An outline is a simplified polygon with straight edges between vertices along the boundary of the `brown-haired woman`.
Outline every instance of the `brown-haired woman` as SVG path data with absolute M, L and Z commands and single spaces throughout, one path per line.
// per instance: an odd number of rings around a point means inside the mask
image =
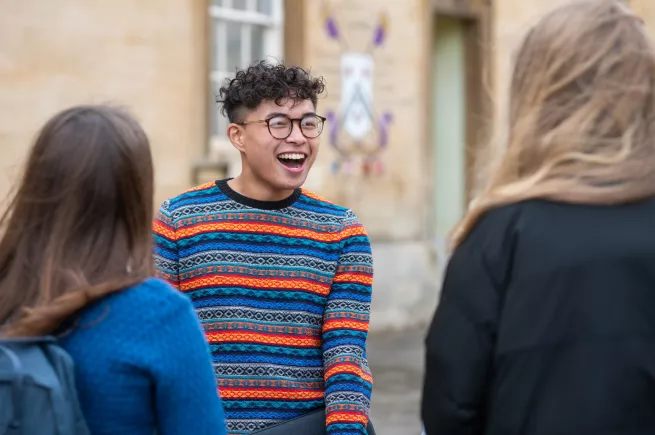
M 91 432 L 95 434 L 151 434 L 156 430 L 163 434 L 225 434 L 222 405 L 218 396 L 207 344 L 191 304 L 184 296 L 162 281 L 150 278 L 153 268 L 151 235 L 153 207 L 153 169 L 148 139 L 136 121 L 119 109 L 101 106 L 87 106 L 68 109 L 56 115 L 43 127 L 31 151 L 21 184 L 2 221 L 3 236 L 0 242 L 0 321 L 2 335 L 6 337 L 26 337 L 61 333 L 60 344 L 73 358 L 81 406 Z
M 655 434 L 655 134 L 655 50 L 641 20 L 620 0 L 590 0 L 561 7 L 544 17 L 527 35 L 518 53 L 511 83 L 508 130 L 500 164 L 455 233 L 455 250 L 446 272 L 439 306 L 426 339 L 427 353 L 422 415 L 427 435 L 441 434 L 532 435 Z

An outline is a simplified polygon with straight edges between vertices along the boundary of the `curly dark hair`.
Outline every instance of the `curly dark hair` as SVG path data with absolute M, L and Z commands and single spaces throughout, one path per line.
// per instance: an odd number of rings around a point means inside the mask
M 294 105 L 308 99 L 312 101 L 313 105 L 317 105 L 318 96 L 324 92 L 325 86 L 323 77 L 312 78 L 308 71 L 296 66 L 288 67 L 282 64 L 272 64 L 265 61 L 260 61 L 243 70 L 239 70 L 234 78 L 226 80 L 225 85 L 221 87 L 216 97 L 216 102 L 221 105 L 221 113 L 227 116 L 230 122 L 236 122 L 240 116 L 244 116 L 243 109 L 256 109 L 263 100 L 275 101 L 276 104 L 281 105 L 290 98 L 294 100 Z

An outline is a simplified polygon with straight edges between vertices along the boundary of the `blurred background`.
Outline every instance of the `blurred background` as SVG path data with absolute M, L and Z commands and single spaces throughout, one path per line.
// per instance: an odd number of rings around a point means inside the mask
M 239 173 L 239 156 L 225 137 L 226 120 L 218 113 L 214 95 L 224 79 L 258 59 L 300 65 L 325 78 L 328 94 L 319 102 L 319 113 L 330 118 L 322 136 L 321 152 L 305 187 L 356 211 L 371 236 L 376 267 L 369 358 L 376 380 L 372 412 L 379 435 L 419 434 L 418 404 L 420 393 L 423 330 L 436 305 L 446 255 L 445 238 L 468 204 L 479 167 L 472 165 L 494 122 L 509 79 L 511 55 L 527 28 L 535 18 L 562 0 L 0 0 L 0 198 L 5 198 L 16 182 L 25 156 L 38 128 L 54 113 L 70 105 L 89 103 L 114 103 L 130 108 L 151 137 L 156 167 L 156 205 L 196 184 Z M 650 28 L 655 28 L 655 0 L 628 1 Z

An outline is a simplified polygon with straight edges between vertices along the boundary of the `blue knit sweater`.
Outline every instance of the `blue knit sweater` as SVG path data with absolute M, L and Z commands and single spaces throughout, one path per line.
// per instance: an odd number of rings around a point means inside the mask
M 62 345 L 74 359 L 77 387 L 83 412 L 93 434 L 152 435 L 156 429 L 160 435 L 204 434 L 225 435 L 224 414 L 210 360 L 210 353 L 195 313 L 187 297 L 175 290 L 163 281 L 152 279 L 125 291 L 112 295 L 86 308 L 81 315 L 79 326 L 61 340 Z

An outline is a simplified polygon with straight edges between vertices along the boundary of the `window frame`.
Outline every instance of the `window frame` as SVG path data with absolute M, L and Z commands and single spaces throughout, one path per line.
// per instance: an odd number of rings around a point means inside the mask
M 222 128 L 227 125 L 216 104 L 214 92 L 218 89 L 225 79 L 234 75 L 235 71 L 233 65 L 231 71 L 227 63 L 227 23 L 231 22 L 241 24 L 241 51 L 240 55 L 242 64 L 237 67 L 245 67 L 253 62 L 252 55 L 252 25 L 259 25 L 263 27 L 263 51 L 266 59 L 275 62 L 283 59 L 284 43 L 284 0 L 269 0 L 271 4 L 270 14 L 256 11 L 257 5 L 257 0 L 246 0 L 246 10 L 234 9 L 233 0 L 222 0 L 221 6 L 210 3 L 208 8 L 209 30 L 209 38 L 216 38 L 208 43 L 209 59 L 209 77 L 210 103 L 215 102 L 208 107 L 213 108 L 208 115 L 208 154 L 223 154 L 232 148 Z M 218 132 L 213 131 L 214 125 L 218 125 Z

